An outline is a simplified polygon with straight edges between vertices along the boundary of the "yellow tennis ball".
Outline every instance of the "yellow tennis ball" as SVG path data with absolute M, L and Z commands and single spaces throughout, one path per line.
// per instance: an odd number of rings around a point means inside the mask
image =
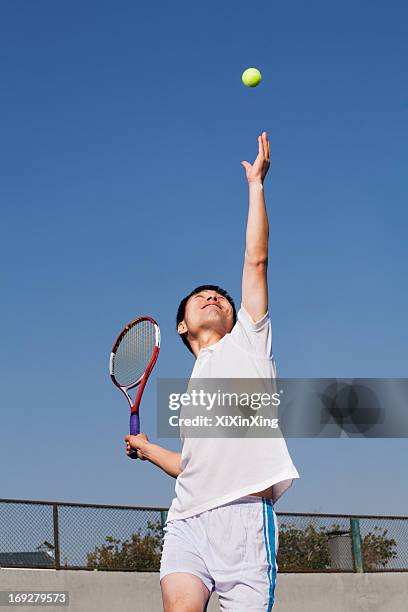
M 243 72 L 242 77 L 242 81 L 245 86 L 250 88 L 255 87 L 261 82 L 262 78 L 262 76 L 259 70 L 255 68 L 248 68 Z

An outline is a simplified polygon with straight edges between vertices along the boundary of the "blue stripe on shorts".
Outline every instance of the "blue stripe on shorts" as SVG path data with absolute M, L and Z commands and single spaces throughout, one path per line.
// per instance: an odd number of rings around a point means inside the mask
M 264 537 L 267 557 L 267 563 L 268 565 L 267 572 L 269 584 L 269 594 L 267 612 L 271 612 L 274 601 L 274 594 L 276 579 L 276 569 L 275 546 L 275 525 L 272 501 L 266 498 L 262 498 L 263 508 Z

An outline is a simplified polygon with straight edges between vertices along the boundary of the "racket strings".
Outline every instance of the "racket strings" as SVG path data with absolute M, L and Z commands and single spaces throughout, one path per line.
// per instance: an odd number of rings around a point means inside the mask
M 119 385 L 125 387 L 133 385 L 140 379 L 146 370 L 150 362 L 156 343 L 156 329 L 154 324 L 148 320 L 143 320 L 132 326 L 123 336 L 117 348 L 114 361 L 113 374 L 116 380 Z

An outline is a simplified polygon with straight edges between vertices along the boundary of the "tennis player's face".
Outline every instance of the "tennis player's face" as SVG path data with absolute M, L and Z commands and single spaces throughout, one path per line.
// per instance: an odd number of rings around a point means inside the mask
M 195 336 L 200 330 L 211 329 L 223 336 L 232 330 L 233 324 L 233 310 L 231 305 L 227 299 L 215 291 L 206 290 L 190 297 L 186 305 L 184 320 L 190 333 Z

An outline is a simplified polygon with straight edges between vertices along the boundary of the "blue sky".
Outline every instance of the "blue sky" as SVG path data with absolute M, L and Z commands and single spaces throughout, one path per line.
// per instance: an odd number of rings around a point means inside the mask
M 155 387 L 157 377 L 187 377 L 194 363 L 175 333 L 174 319 L 179 300 L 198 283 L 225 285 L 239 304 L 248 193 L 241 160 L 255 160 L 258 134 L 266 129 L 271 139 L 271 168 L 264 186 L 271 226 L 269 283 L 275 354 L 280 377 L 406 377 L 407 373 L 407 182 L 407 5 L 400 0 L 387 5 L 379 1 L 222 3 L 51 2 L 43 0 L 2 4 L 0 21 L 1 69 L 1 225 L 2 289 L 1 312 L 2 356 L 1 497 L 168 506 L 173 496 L 174 481 L 151 465 L 126 459 L 123 440 L 128 427 L 128 407 L 108 377 L 108 357 L 114 337 L 127 321 L 144 312 L 156 317 L 162 330 L 162 352 L 142 404 L 142 427 L 152 439 L 178 450 L 177 440 L 156 440 Z M 278 511 L 406 514 L 408 493 L 403 484 L 407 466 L 407 440 L 291 440 L 287 443 L 301 478 L 276 506 Z M 243 69 L 256 65 L 264 77 L 260 87 L 248 91 L 240 82 Z

